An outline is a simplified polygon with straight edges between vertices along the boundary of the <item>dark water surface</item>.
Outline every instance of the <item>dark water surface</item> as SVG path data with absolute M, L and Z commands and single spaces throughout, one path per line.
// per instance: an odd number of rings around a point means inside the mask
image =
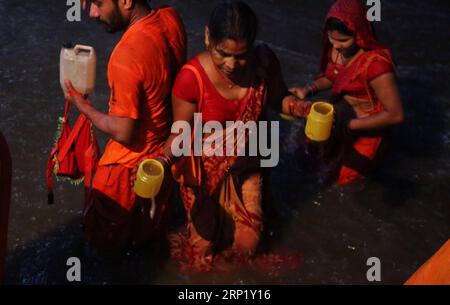
M 304 254 L 305 265 L 297 271 L 284 275 L 263 277 L 244 270 L 225 276 L 188 276 L 179 273 L 172 261 L 161 263 L 153 249 L 128 253 L 120 263 L 101 261 L 83 251 L 83 238 L 80 225 L 83 190 L 62 182 L 55 185 L 56 206 L 46 206 L 45 166 L 53 141 L 58 116 L 62 114 L 64 98 L 59 83 L 59 53 L 62 42 L 73 41 L 95 46 L 98 58 L 97 86 L 92 98 L 98 108 L 107 111 L 108 90 L 106 76 L 107 60 L 120 35 L 110 35 L 84 14 L 82 23 L 67 23 L 65 1 L 38 1 L 0 0 L 0 128 L 10 144 L 14 165 L 13 186 L 6 282 L 13 284 L 66 284 L 66 259 L 72 256 L 82 257 L 82 283 L 96 284 L 111 283 L 148 283 L 171 284 L 210 283 L 366 284 L 366 260 L 373 256 L 380 258 L 382 265 L 382 284 L 401 284 L 450 237 L 450 82 L 450 1 L 382 1 L 382 21 L 376 25 L 383 42 L 392 48 L 398 67 L 398 78 L 406 112 L 406 123 L 394 130 L 394 138 L 383 166 L 373 180 L 343 188 L 322 188 L 315 178 L 303 172 L 298 156 L 303 122 L 281 122 L 281 158 L 279 166 L 271 171 L 271 185 L 274 211 L 269 215 L 272 224 L 267 231 L 267 245 L 279 252 L 300 251 Z M 262 26 L 259 39 L 269 44 L 279 56 L 287 83 L 291 85 L 301 85 L 311 80 L 318 67 L 322 22 L 331 1 L 256 1 L 248 1 L 259 15 Z M 203 49 L 203 27 L 215 1 L 165 1 L 175 6 L 183 17 L 189 37 L 189 56 Z M 182 224 L 183 218 L 178 205 L 174 224 Z M 107 139 L 99 134 L 102 146 Z

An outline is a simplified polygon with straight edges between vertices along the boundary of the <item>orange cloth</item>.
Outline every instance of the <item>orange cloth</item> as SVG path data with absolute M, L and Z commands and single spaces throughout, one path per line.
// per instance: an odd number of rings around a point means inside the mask
M 371 138 L 367 137 L 359 137 L 353 145 L 354 149 L 361 155 L 368 158 L 369 160 L 374 161 L 381 143 L 384 140 L 380 137 Z M 350 166 L 346 166 L 344 162 L 340 169 L 338 178 L 336 182 L 339 185 L 347 185 L 366 177 L 357 170 L 349 167 Z
M 101 193 L 115 202 L 122 208 L 128 211 L 132 209 L 136 198 L 136 195 L 130 185 L 130 169 L 121 165 L 109 165 L 107 166 L 99 166 L 94 177 L 92 187 L 95 191 Z
M 186 37 L 183 25 L 175 10 L 171 8 L 165 8 L 154 10 L 127 30 L 113 51 L 108 66 L 108 78 L 111 91 L 109 106 L 109 114 L 114 116 L 131 118 L 137 121 L 136 133 L 130 146 L 125 146 L 113 140 L 109 141 L 101 159 L 99 165 L 120 164 L 129 167 L 134 167 L 136 163 L 147 155 L 158 151 L 163 145 L 170 132 L 171 114 L 169 103 L 171 88 L 177 72 L 185 61 L 186 53 Z
M 121 165 L 111 165 L 107 166 L 99 166 L 96 172 L 93 183 L 93 188 L 87 192 L 87 198 L 83 216 L 86 237 L 90 244 L 99 250 L 121 250 L 131 243 L 141 244 L 165 232 L 167 224 L 168 207 L 172 199 L 174 183 L 168 172 L 165 178 L 164 182 L 159 193 L 155 199 L 156 207 L 155 215 L 152 220 L 149 215 L 150 200 L 137 197 L 131 188 L 129 183 L 132 169 Z
M 436 254 L 423 265 L 417 271 L 404 285 L 450 285 L 450 238 Z

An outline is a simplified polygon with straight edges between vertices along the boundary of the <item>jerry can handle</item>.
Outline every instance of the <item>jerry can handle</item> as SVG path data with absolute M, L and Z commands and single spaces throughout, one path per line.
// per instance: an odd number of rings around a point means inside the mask
M 81 51 L 88 51 L 91 55 L 94 51 L 94 48 L 90 46 L 77 44 L 74 49 L 75 54 L 77 54 Z

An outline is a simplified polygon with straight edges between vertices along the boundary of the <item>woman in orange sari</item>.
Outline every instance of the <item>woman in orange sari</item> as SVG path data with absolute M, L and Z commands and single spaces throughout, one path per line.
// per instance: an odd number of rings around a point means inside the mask
M 274 53 L 266 45 L 254 46 L 258 25 L 256 16 L 249 6 L 239 1 L 229 1 L 219 5 L 215 8 L 205 29 L 205 44 L 207 50 L 192 58 L 182 69 L 178 75 L 172 91 L 172 99 L 174 122 L 184 121 L 194 125 L 194 113 L 201 113 L 203 124 L 213 121 L 220 122 L 224 129 L 227 121 L 257 122 L 263 119 L 266 106 L 270 105 L 277 111 L 303 118 L 308 110 L 309 104 L 297 98 L 288 91 L 282 77 L 279 63 Z M 216 270 L 225 257 L 227 261 L 240 262 L 245 261 L 253 256 L 258 245 L 263 227 L 263 212 L 261 207 L 263 180 L 259 157 L 229 156 L 206 156 L 204 152 L 200 159 L 202 179 L 198 185 L 181 185 L 181 195 L 187 215 L 187 234 L 176 234 L 171 237 L 172 255 L 180 264 L 182 269 L 201 272 Z M 159 158 L 168 169 L 174 159 L 171 146 L 178 134 L 172 134 L 165 146 L 164 155 Z M 175 164 L 175 172 L 182 170 Z M 203 136 L 203 141 L 211 135 L 207 134 Z M 223 130 L 224 139 L 227 133 Z M 234 147 L 239 145 L 236 140 Z M 247 135 L 245 145 L 249 140 Z
M 336 122 L 337 128 L 334 139 L 343 149 L 330 150 L 331 154 L 330 158 L 338 159 L 334 180 L 341 185 L 349 184 L 368 175 L 374 164 L 375 158 L 383 141 L 383 132 L 386 127 L 401 123 L 404 115 L 401 100 L 396 82 L 394 66 L 389 49 L 380 44 L 376 38 L 372 24 L 366 18 L 366 9 L 359 0 L 337 0 L 329 10 L 326 20 L 319 76 L 310 84 L 302 88 L 295 89 L 296 95 L 303 99 L 320 91 L 331 89 L 332 93 L 331 102 L 336 105 L 337 112 Z

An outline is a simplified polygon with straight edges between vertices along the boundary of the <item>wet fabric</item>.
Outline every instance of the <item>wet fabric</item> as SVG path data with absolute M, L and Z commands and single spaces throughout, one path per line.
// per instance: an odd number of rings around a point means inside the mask
M 285 256 L 270 254 L 254 256 L 258 246 L 263 228 L 262 196 L 263 180 L 258 157 L 214 156 L 208 157 L 205 152 L 201 158 L 203 174 L 200 187 L 181 186 L 181 195 L 187 215 L 187 226 L 186 231 L 170 235 L 171 255 L 178 263 L 182 272 L 226 272 L 244 264 L 263 270 L 265 266 L 282 265 L 288 261 L 298 263 L 289 265 L 293 268 L 300 266 L 299 261 Z M 241 121 L 245 123 L 252 121 L 258 122 L 263 115 L 263 111 L 267 100 L 267 76 L 272 74 L 266 69 L 272 65 L 268 64 L 265 69 L 257 69 L 253 84 L 248 90 L 246 97 L 242 101 L 236 116 L 233 111 L 229 114 L 233 121 Z M 213 111 L 219 112 L 223 109 L 214 107 L 224 99 L 217 92 L 210 82 L 206 73 L 195 73 L 187 72 L 178 78 L 173 93 L 178 92 L 180 98 L 188 98 L 189 93 L 185 94 L 180 88 L 188 88 L 182 81 L 186 81 L 193 86 L 197 86 L 198 90 L 190 90 L 201 94 L 188 101 L 198 103 L 200 112 L 207 110 L 211 115 L 205 115 L 209 119 L 217 118 Z M 200 69 L 198 60 L 194 59 L 189 65 L 195 69 Z M 226 129 L 219 137 L 227 139 L 228 133 Z M 240 149 L 238 141 L 234 141 L 235 152 Z M 247 134 L 244 143 L 248 142 Z M 199 79 L 194 75 L 201 75 Z
M 325 30 L 324 34 L 319 78 L 325 76 L 333 82 L 331 102 L 338 104 L 346 94 L 369 102 L 369 107 L 362 107 L 358 117 L 366 117 L 383 111 L 383 107 L 368 82 L 386 73 L 391 73 L 395 71 L 390 51 L 377 41 L 374 31 L 373 26 L 366 18 L 366 9 L 359 0 L 338 0 L 333 5 L 327 15 L 326 19 L 335 18 L 343 22 L 354 34 L 357 45 L 364 50 L 351 62 L 345 66 L 334 63 L 331 57 L 332 47 Z M 375 159 L 383 138 L 379 134 L 377 136 L 366 137 L 360 136 L 350 143 L 351 147 L 346 148 L 347 153 L 342 157 L 347 161 L 342 166 L 336 180 L 336 184 L 343 185 L 348 184 L 365 177 L 369 173 L 371 168 L 364 165 Z M 370 161 L 369 162 L 358 162 L 357 159 Z M 360 105 L 352 104 L 353 108 Z
M 96 172 L 91 189 L 86 190 L 86 201 L 83 213 L 83 224 L 86 237 L 90 244 L 100 251 L 121 251 L 130 245 L 141 245 L 153 238 L 165 233 L 167 222 L 167 213 L 173 194 L 173 182 L 170 176 L 166 175 L 160 192 L 155 199 L 156 207 L 155 215 L 152 220 L 149 215 L 151 203 L 149 199 L 138 198 L 130 186 L 130 178 L 132 169 L 121 165 L 108 165 L 106 166 L 99 166 Z
M 136 120 L 136 132 L 131 144 L 125 146 L 113 140 L 109 140 L 99 165 L 121 164 L 132 168 L 137 161 L 161 148 L 170 133 L 171 115 L 169 100 L 172 86 L 177 72 L 185 61 L 186 51 L 186 39 L 183 24 L 174 9 L 170 8 L 154 9 L 154 10 L 127 30 L 113 51 L 108 66 L 108 77 L 111 93 L 109 103 L 109 114 L 114 116 L 130 118 Z

